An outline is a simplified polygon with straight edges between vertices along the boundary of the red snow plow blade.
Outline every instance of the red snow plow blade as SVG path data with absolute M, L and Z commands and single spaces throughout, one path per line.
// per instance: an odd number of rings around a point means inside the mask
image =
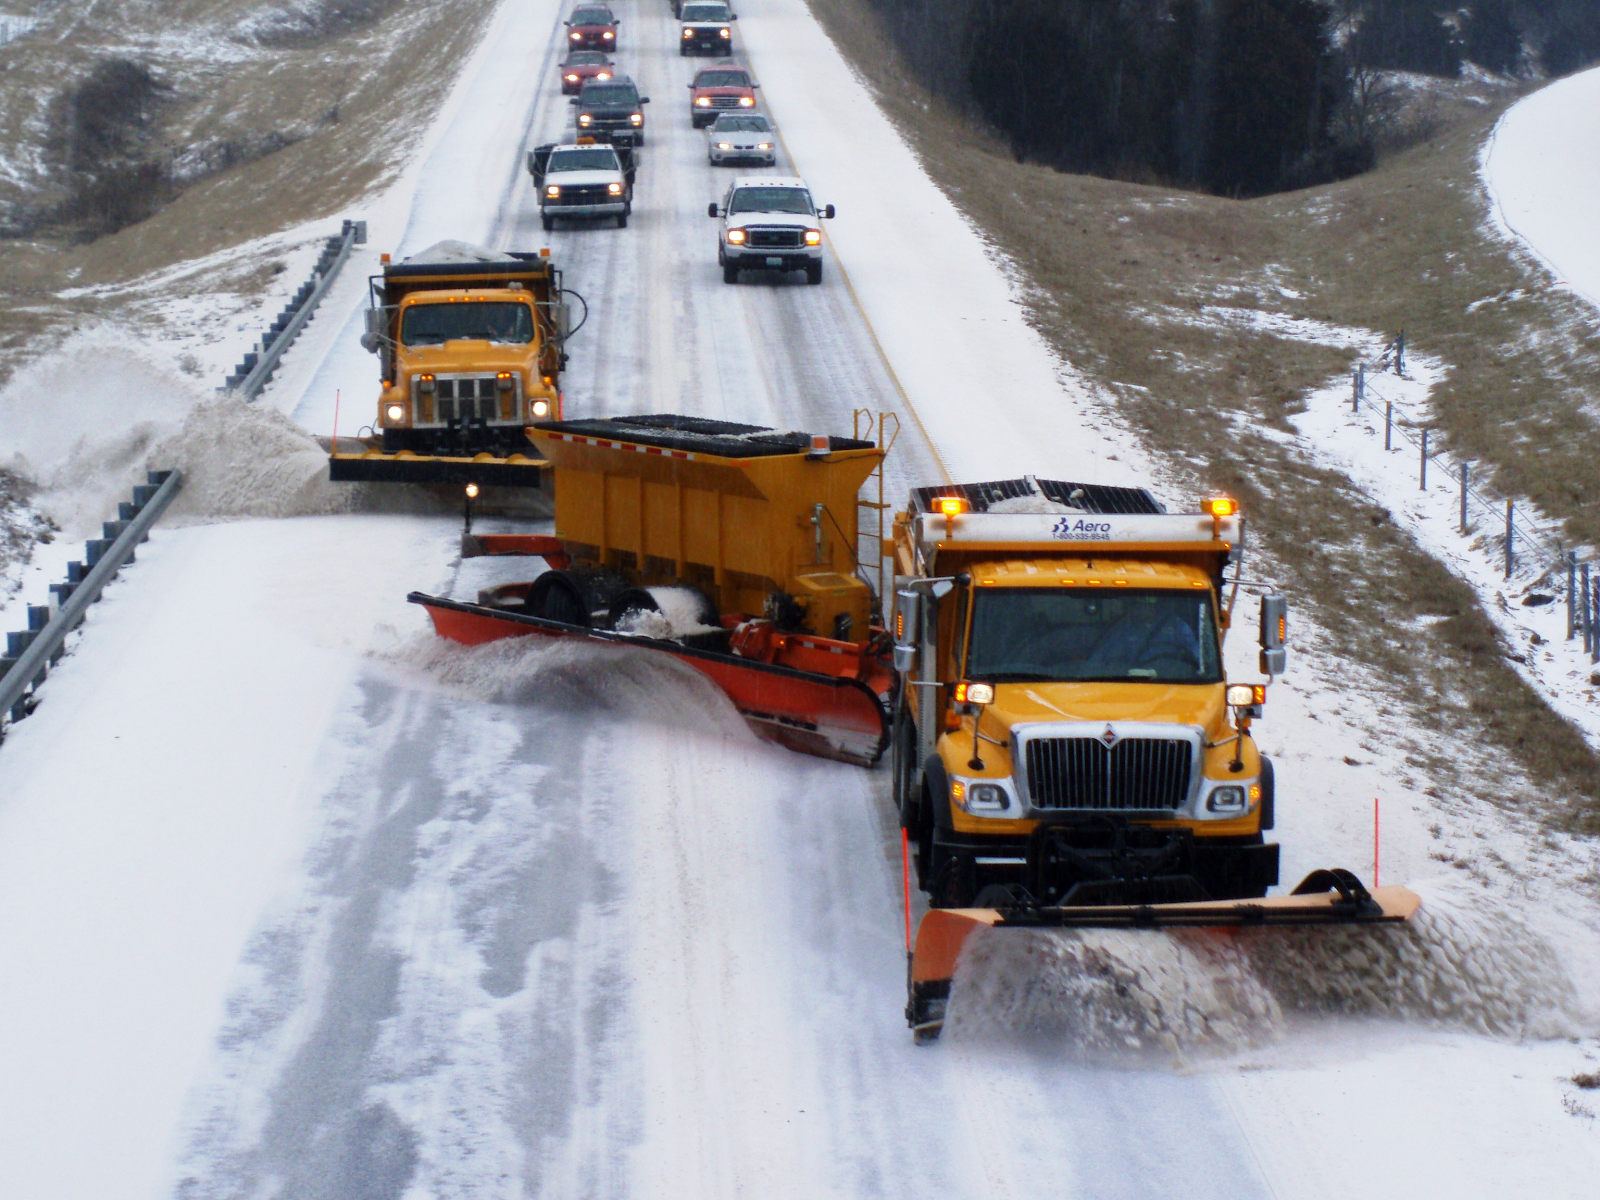
M 1393 886 L 1368 890 L 1352 872 L 1340 869 L 1313 871 L 1291 894 L 1251 900 L 1186 902 L 1169 904 L 1057 907 L 1025 906 L 1009 909 L 932 909 L 920 921 L 909 966 L 907 1019 L 918 1042 L 930 1041 L 939 1036 L 957 962 L 969 936 L 978 929 L 1249 927 L 1296 925 L 1401 923 L 1410 919 L 1421 905 L 1420 897 L 1405 887 Z
M 537 635 L 583 639 L 668 654 L 706 675 L 722 689 L 758 736 L 799 752 L 865 766 L 874 764 L 888 744 L 887 712 L 877 693 L 859 678 L 827 674 L 685 645 L 679 642 L 600 630 L 487 606 L 413 592 L 406 598 L 426 608 L 439 635 L 470 646 L 505 638 Z M 815 654 L 815 646 L 824 639 L 791 638 L 796 656 Z

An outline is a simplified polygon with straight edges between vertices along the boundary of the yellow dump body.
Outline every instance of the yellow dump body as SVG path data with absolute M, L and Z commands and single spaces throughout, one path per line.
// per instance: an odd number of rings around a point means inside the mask
M 528 434 L 554 468 L 557 533 L 576 557 L 611 567 L 639 585 L 683 583 L 701 587 L 723 613 L 763 614 L 773 596 L 789 597 L 803 613 L 802 627 L 816 634 L 861 643 L 869 636 L 872 590 L 857 574 L 858 491 L 884 455 L 873 443 L 840 438 L 824 439 L 824 450 L 812 450 L 810 436 L 700 419 L 668 416 L 540 423 Z

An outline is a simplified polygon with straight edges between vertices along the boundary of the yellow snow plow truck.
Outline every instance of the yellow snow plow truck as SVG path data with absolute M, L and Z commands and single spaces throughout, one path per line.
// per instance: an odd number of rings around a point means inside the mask
M 560 274 L 544 250 L 539 254 L 496 251 L 448 240 L 397 263 L 384 262 L 382 274 L 373 278 L 363 347 L 378 356 L 381 382 L 376 422 L 359 453 L 341 453 L 336 444 L 329 463 L 333 481 L 443 483 L 538 487 L 543 463 L 525 433 L 534 421 L 561 419 L 560 373 L 566 362 L 564 343 L 572 331 Z
M 1274 593 L 1262 597 L 1260 670 L 1268 682 L 1229 683 L 1221 651 L 1237 597 L 1244 523 L 1232 499 L 1212 500 L 1198 513 L 1167 513 L 1146 490 L 1029 478 L 917 489 L 894 525 L 894 665 L 900 685 L 891 736 L 893 786 L 918 882 L 935 910 L 923 919 L 912 958 L 908 1018 L 921 1037 L 937 1033 L 960 946 L 976 927 L 1292 923 L 1406 919 L 1417 903 L 1403 888 L 1370 893 L 1348 871 L 1316 872 L 1292 896 L 1263 899 L 1278 879 L 1278 847 L 1263 836 L 1274 824 L 1274 772 L 1249 733 L 1285 660 L 1286 601 Z

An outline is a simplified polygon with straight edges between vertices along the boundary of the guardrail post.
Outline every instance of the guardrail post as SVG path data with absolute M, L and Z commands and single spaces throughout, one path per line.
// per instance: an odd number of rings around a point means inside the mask
M 1428 458 L 1428 452 L 1429 430 L 1425 427 L 1422 431 L 1420 469 L 1419 490 L 1426 490 L 1426 469 Z
M 1576 606 L 1576 551 L 1569 551 L 1567 557 L 1567 629 L 1566 640 L 1572 640 L 1575 631 L 1577 611 Z
M 1513 499 L 1508 499 L 1506 505 L 1505 562 L 1505 577 L 1508 581 L 1513 574 L 1514 554 L 1514 503 Z

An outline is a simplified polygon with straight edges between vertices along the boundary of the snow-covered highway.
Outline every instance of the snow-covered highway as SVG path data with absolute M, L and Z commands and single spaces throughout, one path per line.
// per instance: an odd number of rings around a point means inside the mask
M 498 644 L 467 652 L 437 644 L 404 594 L 413 587 L 473 596 L 490 565 L 456 561 L 454 518 L 366 515 L 247 521 L 162 530 L 93 616 L 84 649 L 51 678 L 44 705 L 0 747 L 0 1188 L 4 1200 L 423 1197 L 951 1197 L 1582 1196 L 1600 1174 L 1600 1141 L 1548 1101 L 1564 1045 L 1321 1022 L 1211 1069 L 1201 1060 L 1083 1062 L 1058 1040 L 968 1037 L 916 1049 L 904 1025 L 898 842 L 884 776 L 763 746 L 698 675 L 607 649 Z M 706 205 L 727 185 L 686 120 L 685 84 L 702 61 L 676 55 L 677 26 L 664 0 L 622 0 L 622 61 L 653 102 L 630 227 L 540 230 L 522 152 L 571 128 L 554 70 L 564 11 L 550 0 L 506 0 L 405 180 L 372 207 L 372 239 L 263 400 L 319 434 L 369 421 L 375 362 L 357 346 L 365 273 L 384 249 L 404 256 L 446 237 L 551 253 L 592 307 L 565 381 L 569 416 L 672 411 L 843 433 L 858 408 L 898 411 L 905 429 L 888 467 L 892 496 L 912 483 L 1024 473 L 1124 482 L 1144 474 L 1140 449 L 1097 432 L 1101 416 L 1026 325 L 1000 266 L 922 171 L 798 0 L 741 3 L 739 33 L 794 165 L 838 212 L 825 282 L 721 281 Z M 1281 815 L 1287 876 L 1333 861 L 1364 865 L 1369 797 L 1341 808 L 1321 775 L 1340 752 L 1292 693 L 1270 717 L 1283 740 L 1316 748 L 1283 761 L 1301 809 Z M 1386 876 L 1428 873 L 1424 817 L 1398 806 Z

